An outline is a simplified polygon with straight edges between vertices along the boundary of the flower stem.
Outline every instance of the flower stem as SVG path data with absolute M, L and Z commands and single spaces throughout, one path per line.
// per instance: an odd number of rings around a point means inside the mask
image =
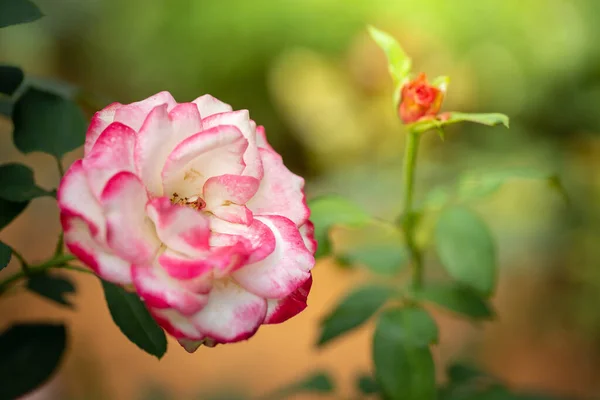
M 13 284 L 26 277 L 34 274 L 41 273 L 52 268 L 60 268 L 85 272 L 89 272 L 83 268 L 67 265 L 68 262 L 73 260 L 76 258 L 71 255 L 66 255 L 62 254 L 55 257 L 40 264 L 35 265 L 31 265 L 1 281 L 0 282 L 0 295 Z
M 65 173 L 64 169 L 62 165 L 62 160 L 58 157 L 54 157 L 56 161 L 57 167 L 61 178 L 63 177 Z
M 21 267 L 24 273 L 27 273 L 29 269 L 29 265 L 28 264 L 24 257 L 16 250 L 13 248 L 11 248 L 12 253 L 19 261 L 21 265 Z
M 412 275 L 413 288 L 418 289 L 422 286 L 423 276 L 422 254 L 416 245 L 414 237 L 415 217 L 412 206 L 413 206 L 414 179 L 415 175 L 417 156 L 420 138 L 420 134 L 409 130 L 405 151 L 403 173 L 403 182 L 404 196 L 402 228 L 405 234 L 405 239 L 409 250 L 413 268 Z
M 55 249 L 54 256 L 56 257 L 63 254 L 64 240 L 64 234 L 62 230 L 61 230 Z

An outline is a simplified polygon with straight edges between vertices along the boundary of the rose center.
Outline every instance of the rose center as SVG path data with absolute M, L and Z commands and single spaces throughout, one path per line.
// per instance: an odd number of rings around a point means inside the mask
M 197 195 L 189 197 L 180 197 L 177 193 L 173 193 L 170 200 L 172 204 L 189 207 L 195 210 L 201 210 L 206 207 L 206 203 L 201 197 Z
M 433 101 L 435 97 L 435 95 L 431 89 L 425 86 L 421 86 L 416 89 L 417 101 L 423 105 L 427 105 Z

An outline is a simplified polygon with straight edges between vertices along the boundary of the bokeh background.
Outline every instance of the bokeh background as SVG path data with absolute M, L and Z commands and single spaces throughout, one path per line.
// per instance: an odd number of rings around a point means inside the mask
M 0 30 L 0 62 L 21 65 L 30 78 L 65 81 L 86 90 L 85 108 L 90 112 L 113 101 L 132 102 L 167 89 L 182 103 L 207 92 L 233 105 L 250 110 L 252 118 L 266 127 L 268 138 L 293 171 L 306 177 L 309 198 L 327 192 L 347 196 L 381 218 L 392 218 L 400 212 L 400 179 L 404 134 L 391 104 L 392 88 L 383 54 L 368 37 L 365 26 L 370 23 L 397 36 L 417 67 L 431 76 L 450 75 L 451 82 L 444 109 L 471 112 L 503 112 L 511 117 L 511 130 L 463 124 L 448 129 L 445 143 L 433 134 L 427 136 L 421 149 L 417 200 L 434 186 L 453 182 L 461 172 L 472 169 L 523 166 L 559 173 L 572 202 L 568 205 L 542 182 L 513 182 L 477 207 L 497 237 L 502 271 L 499 290 L 493 300 L 499 314 L 497 321 L 476 326 L 446 314 L 434 312 L 441 326 L 441 344 L 435 348 L 442 381 L 445 362 L 460 359 L 473 360 L 514 387 L 574 398 L 600 397 L 600 89 L 599 0 L 132 0 L 34 0 L 47 16 L 38 22 Z M 78 285 L 75 311 L 64 310 L 25 292 L 0 300 L 0 328 L 18 320 L 40 318 L 71 321 L 71 345 L 59 374 L 37 397 L 55 399 L 149 399 L 161 393 L 171 399 L 205 399 L 222 389 L 260 395 L 319 368 L 332 371 L 339 386 L 338 398 L 356 398 L 354 378 L 370 369 L 370 324 L 318 351 L 315 347 L 318 322 L 350 287 L 369 278 L 364 272 L 340 268 L 331 260 L 321 260 L 315 270 L 315 280 L 307 311 L 283 325 L 265 327 L 249 342 L 198 351 L 189 356 L 173 341 L 165 358 L 159 362 L 131 345 L 111 322 L 98 282 L 91 276 L 73 276 Z M 26 211 L 0 237 L 32 259 L 48 257 L 59 231 L 57 209 L 50 198 L 35 199 Z M 33 164 L 40 185 L 53 188 L 59 178 L 49 157 L 41 154 L 22 155 L 12 146 L 10 121 L 0 119 L 0 158 Z M 65 159 L 68 164 L 82 155 L 79 149 Z

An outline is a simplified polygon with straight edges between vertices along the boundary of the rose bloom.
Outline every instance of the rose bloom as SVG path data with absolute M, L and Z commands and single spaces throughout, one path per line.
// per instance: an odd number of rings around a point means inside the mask
M 415 79 L 406 83 L 403 87 L 401 93 L 401 100 L 399 110 L 400 117 L 403 123 L 407 124 L 415 122 L 425 117 L 435 116 L 440 110 L 444 95 L 444 92 L 438 88 L 429 84 L 424 73 L 420 73 Z
M 103 279 L 135 291 L 144 302 L 157 322 L 191 353 L 201 344 L 210 346 L 244 340 L 253 336 L 262 324 L 277 324 L 304 310 L 311 285 L 316 245 L 303 190 L 305 180 L 288 171 L 280 157 L 267 142 L 264 129 L 251 120 L 247 110 L 235 111 L 228 105 L 206 94 L 189 103 L 178 104 L 168 92 L 161 92 L 145 100 L 127 105 L 113 103 L 95 114 L 87 131 L 83 158 L 72 165 L 62 180 L 57 194 L 66 247 Z

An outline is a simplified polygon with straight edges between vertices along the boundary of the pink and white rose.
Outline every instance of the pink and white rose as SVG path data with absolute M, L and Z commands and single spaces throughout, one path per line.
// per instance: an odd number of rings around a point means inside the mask
M 65 243 L 69 250 L 104 279 L 136 291 L 158 323 L 192 353 L 201 343 L 210 346 L 244 340 L 253 336 L 261 325 L 280 323 L 304 310 L 311 286 L 316 244 L 303 189 L 305 180 L 286 169 L 280 156 L 267 142 L 264 129 L 255 125 L 246 110 L 235 111 L 228 105 L 206 94 L 189 103 L 178 104 L 168 92 L 161 92 L 145 100 L 127 105 L 113 103 L 95 114 L 87 132 L 83 159 L 76 161 L 63 178 L 58 193 Z

